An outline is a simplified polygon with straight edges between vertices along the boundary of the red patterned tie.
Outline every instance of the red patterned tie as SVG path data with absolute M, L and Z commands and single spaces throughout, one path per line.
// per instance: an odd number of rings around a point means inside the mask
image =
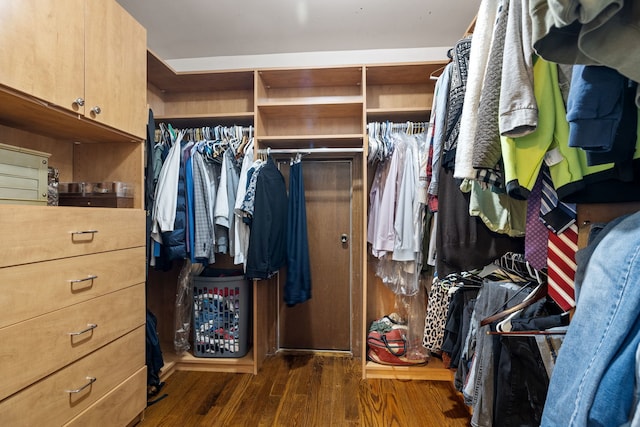
M 575 306 L 575 294 L 574 281 L 576 269 L 575 254 L 578 248 L 578 229 L 575 223 L 561 233 L 556 235 L 553 231 L 549 231 L 548 255 L 548 294 L 563 310 L 567 311 Z

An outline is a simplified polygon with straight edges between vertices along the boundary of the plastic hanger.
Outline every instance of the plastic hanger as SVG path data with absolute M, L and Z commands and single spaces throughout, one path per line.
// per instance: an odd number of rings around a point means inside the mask
M 431 80 L 437 81 L 440 77 L 444 71 L 446 67 L 446 65 L 438 68 L 429 74 L 430 81 Z

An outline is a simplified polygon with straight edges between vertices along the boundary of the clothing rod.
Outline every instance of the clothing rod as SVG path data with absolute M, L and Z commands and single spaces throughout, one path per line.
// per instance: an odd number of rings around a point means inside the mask
M 487 331 L 486 334 L 489 335 L 514 336 L 527 337 L 532 337 L 544 335 L 564 335 L 568 332 L 566 330 L 550 331 L 546 331 L 511 331 L 507 332 L 493 331 Z
M 266 152 L 276 154 L 286 154 L 307 153 L 311 154 L 316 153 L 359 153 L 363 152 L 363 148 L 330 148 L 325 147 L 321 148 L 295 149 L 273 149 L 267 148 L 258 150 L 261 152 Z

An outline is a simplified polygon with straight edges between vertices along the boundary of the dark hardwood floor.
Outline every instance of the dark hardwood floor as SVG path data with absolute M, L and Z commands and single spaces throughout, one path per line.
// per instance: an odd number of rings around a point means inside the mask
M 298 426 L 437 427 L 469 426 L 469 412 L 450 382 L 411 381 L 372 379 L 362 381 L 360 361 L 344 356 L 309 355 L 284 355 L 272 356 L 267 359 L 258 375 L 183 371 L 177 371 L 168 378 L 160 394 L 168 396 L 146 408 L 144 420 L 137 425 L 141 427 L 168 426 Z

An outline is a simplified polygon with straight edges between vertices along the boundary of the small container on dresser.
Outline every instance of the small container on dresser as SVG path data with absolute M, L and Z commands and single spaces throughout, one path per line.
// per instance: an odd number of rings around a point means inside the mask
M 42 152 L 0 143 L 0 203 L 47 205 L 48 199 L 48 160 L 51 154 Z

